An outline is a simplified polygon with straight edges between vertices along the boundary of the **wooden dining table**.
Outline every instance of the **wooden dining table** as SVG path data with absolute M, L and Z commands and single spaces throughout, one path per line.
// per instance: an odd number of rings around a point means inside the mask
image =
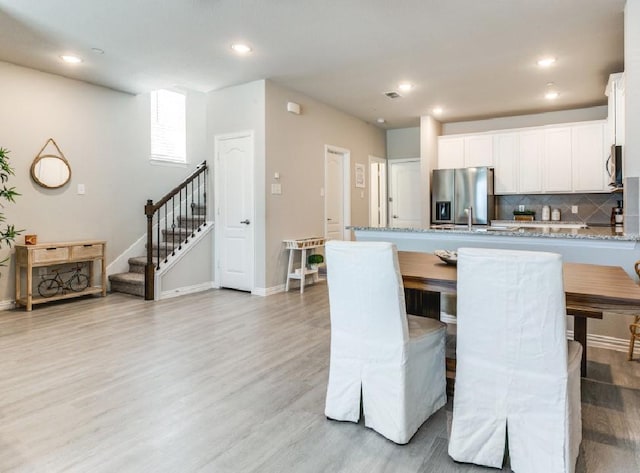
M 582 376 L 586 376 L 587 344 L 587 322 L 589 318 L 602 318 L 604 313 L 631 315 L 640 314 L 640 286 L 621 267 L 565 262 L 563 266 L 563 279 L 566 298 L 567 314 L 574 317 L 574 339 L 582 344 L 583 350 L 581 369 Z M 457 269 L 455 265 L 447 264 L 433 254 L 428 253 L 399 251 L 398 258 L 405 289 L 422 291 L 425 297 L 418 298 L 419 312 L 423 315 L 440 318 L 440 294 L 456 294 L 457 286 Z

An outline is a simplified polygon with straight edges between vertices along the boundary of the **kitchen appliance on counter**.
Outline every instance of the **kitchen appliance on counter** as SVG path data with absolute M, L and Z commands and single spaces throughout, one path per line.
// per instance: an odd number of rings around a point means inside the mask
M 472 224 L 481 225 L 487 225 L 495 216 L 494 169 L 486 167 L 474 167 L 476 168 L 452 169 L 442 169 L 434 170 L 432 174 L 431 191 L 431 223 L 436 224 L 467 224 L 469 217 L 469 209 L 472 209 Z
M 622 201 L 618 199 L 617 203 L 617 207 L 613 207 L 612 209 L 611 218 L 611 224 L 612 226 L 617 225 L 622 225 L 624 222 L 624 215 Z

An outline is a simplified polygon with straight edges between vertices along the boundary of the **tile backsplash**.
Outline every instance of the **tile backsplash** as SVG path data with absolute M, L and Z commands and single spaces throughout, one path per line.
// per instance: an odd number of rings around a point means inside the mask
M 525 209 L 536 211 L 535 220 L 541 220 L 543 206 L 548 205 L 551 209 L 558 208 L 561 213 L 561 221 L 579 221 L 591 224 L 609 224 L 610 222 L 612 208 L 617 206 L 617 202 L 624 199 L 622 193 L 605 193 L 601 194 L 550 194 L 540 195 L 536 194 L 524 195 L 506 195 L 496 196 L 496 212 L 498 220 L 513 220 L 513 211 L 518 209 L 518 205 L 524 205 Z M 571 208 L 574 204 L 578 206 L 578 214 L 571 214 Z

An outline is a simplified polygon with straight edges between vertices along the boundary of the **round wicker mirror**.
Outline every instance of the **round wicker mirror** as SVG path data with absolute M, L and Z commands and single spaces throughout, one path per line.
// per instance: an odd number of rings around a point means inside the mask
M 70 180 L 71 174 L 71 170 L 67 161 L 62 157 L 54 155 L 39 155 L 34 161 L 31 167 L 31 177 L 36 183 L 43 187 L 53 189 L 64 186 Z

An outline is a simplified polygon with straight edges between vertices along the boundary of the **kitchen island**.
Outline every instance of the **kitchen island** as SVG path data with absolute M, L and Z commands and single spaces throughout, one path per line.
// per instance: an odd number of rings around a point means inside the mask
M 389 241 L 395 243 L 400 251 L 419 251 L 431 253 L 437 249 L 454 250 L 464 246 L 559 252 L 565 261 L 571 262 L 622 266 L 630 276 L 637 278 L 633 264 L 640 259 L 640 234 L 626 233 L 621 229 L 614 227 L 594 227 L 578 228 L 578 224 L 572 222 L 551 224 L 543 226 L 530 226 L 533 224 L 510 221 L 494 221 L 492 226 L 474 226 L 470 229 L 465 225 L 438 225 L 428 228 L 400 228 L 350 227 L 358 241 Z
M 484 226 L 473 226 L 470 231 L 467 226 L 450 226 L 446 228 L 399 228 L 351 227 L 357 241 L 388 241 L 396 244 L 399 250 L 431 253 L 439 249 L 454 251 L 461 247 L 503 248 L 516 250 L 547 251 L 561 254 L 565 262 L 620 266 L 637 281 L 634 265 L 640 258 L 640 235 L 619 231 L 612 227 L 566 228 L 558 224 L 541 228 L 529 227 L 515 223 L 493 222 L 494 229 Z M 628 327 L 632 320 L 630 316 L 609 316 L 605 313 L 603 320 L 594 320 L 589 327 L 589 342 L 592 345 L 624 351 L 628 348 Z M 450 301 L 443 301 L 443 306 L 448 313 L 455 313 L 455 304 Z M 531 297 L 544 297 L 544 295 L 532 294 Z

